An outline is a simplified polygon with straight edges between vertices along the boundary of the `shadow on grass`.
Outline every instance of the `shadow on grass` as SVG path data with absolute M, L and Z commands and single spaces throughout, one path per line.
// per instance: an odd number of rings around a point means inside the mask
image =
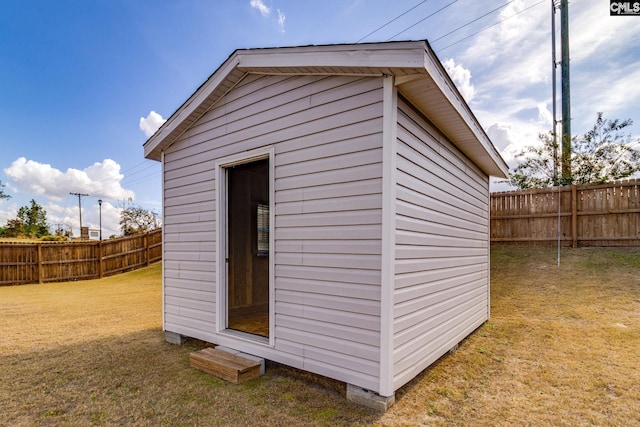
M 226 383 L 189 366 L 189 353 L 203 347 L 205 343 L 192 340 L 179 347 L 165 342 L 161 329 L 153 329 L 71 345 L 66 345 L 7 355 L 0 354 L 0 401 L 4 402 L 0 416 L 0 425 L 127 425 L 142 426 L 219 425 L 286 426 L 309 425 L 349 425 L 374 423 L 380 415 L 347 401 L 336 388 L 307 379 L 280 365 L 268 365 L 265 376 L 239 385 Z

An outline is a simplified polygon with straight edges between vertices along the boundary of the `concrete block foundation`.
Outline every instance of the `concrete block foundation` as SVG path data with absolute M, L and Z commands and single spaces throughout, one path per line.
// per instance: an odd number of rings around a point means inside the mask
M 391 396 L 386 397 L 360 387 L 349 384 L 347 384 L 346 398 L 350 401 L 370 408 L 378 411 L 383 412 L 390 408 L 395 402 L 395 394 Z
M 181 335 L 177 333 L 166 331 L 165 332 L 165 340 L 170 343 L 174 344 L 181 345 L 186 341 L 184 337 Z

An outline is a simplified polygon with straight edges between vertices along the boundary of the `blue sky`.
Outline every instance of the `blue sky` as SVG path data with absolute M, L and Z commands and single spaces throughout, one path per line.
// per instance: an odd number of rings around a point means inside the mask
M 69 192 L 90 194 L 82 198 L 83 224 L 98 229 L 98 199 L 103 199 L 102 222 L 105 235 L 118 234 L 119 209 L 132 203 L 161 214 L 160 164 L 143 158 L 142 145 L 150 132 L 177 109 L 235 49 L 243 48 L 428 39 L 493 142 L 512 166 L 514 154 L 523 146 L 537 142 L 537 133 L 551 130 L 551 0 L 428 0 L 334 0 L 316 1 L 282 0 L 27 0 L 0 4 L 0 179 L 12 199 L 0 201 L 0 225 L 15 217 L 17 209 L 34 199 L 46 209 L 49 222 L 78 231 L 78 199 Z M 570 2 L 572 133 L 584 133 L 600 111 L 607 117 L 636 120 L 631 132 L 640 135 L 640 16 L 611 17 L 607 0 L 577 0 Z

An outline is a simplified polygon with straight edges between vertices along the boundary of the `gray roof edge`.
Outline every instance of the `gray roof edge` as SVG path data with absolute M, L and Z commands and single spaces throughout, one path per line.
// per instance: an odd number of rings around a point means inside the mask
M 161 157 L 161 152 L 170 146 L 181 133 L 175 134 L 175 130 L 182 120 L 186 119 L 198 106 L 196 100 L 207 98 L 235 67 L 249 69 L 253 67 L 272 68 L 291 66 L 305 66 L 309 67 L 326 65 L 319 61 L 334 61 L 342 57 L 343 64 L 329 64 L 340 66 L 352 67 L 365 66 L 372 69 L 381 68 L 392 68 L 400 66 L 419 69 L 423 67 L 421 60 L 416 56 L 409 60 L 386 62 L 382 59 L 382 55 L 374 55 L 382 51 L 394 51 L 402 46 L 405 50 L 413 48 L 418 53 L 423 48 L 425 41 L 400 41 L 392 42 L 353 44 L 340 44 L 237 49 L 224 62 L 165 122 L 143 145 L 145 157 L 151 159 L 160 161 Z M 315 65 L 307 54 L 303 59 L 299 54 L 313 52 L 316 58 Z M 353 55 L 344 55 L 349 51 L 354 51 Z M 362 54 L 369 51 L 370 55 Z
M 236 49 L 225 61 L 167 120 L 143 145 L 145 158 L 161 161 L 161 155 L 184 131 L 179 126 L 194 114 L 196 110 L 236 68 L 249 72 L 252 68 L 273 69 L 305 67 L 309 68 L 330 66 L 352 68 L 384 69 L 388 72 L 394 68 L 415 69 L 417 73 L 428 73 L 440 84 L 440 90 L 487 154 L 493 165 L 484 165 L 483 169 L 491 175 L 506 176 L 508 167 L 500 155 L 426 40 L 413 41 L 384 42 L 376 43 L 297 46 L 289 47 Z M 387 55 L 402 50 L 403 55 Z
M 446 87 L 450 90 L 453 97 L 447 96 L 452 106 L 457 110 L 460 117 L 483 147 L 494 164 L 495 168 L 489 168 L 485 171 L 490 175 L 506 178 L 508 174 L 508 166 L 483 128 L 475 115 L 462 95 L 459 91 L 439 59 L 427 41 L 425 41 L 425 67 L 428 73 L 435 77 L 433 74 L 436 73 L 446 82 Z M 446 89 L 441 87 L 441 91 L 446 95 Z M 433 64 L 435 70 L 428 65 Z

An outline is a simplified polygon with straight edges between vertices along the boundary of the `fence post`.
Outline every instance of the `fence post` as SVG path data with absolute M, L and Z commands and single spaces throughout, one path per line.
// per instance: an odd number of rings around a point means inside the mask
M 149 266 L 150 264 L 150 254 L 149 235 L 149 231 L 147 231 L 144 236 L 144 243 L 146 247 L 146 266 Z
M 42 257 L 42 244 L 38 242 L 37 247 L 37 264 L 38 282 L 39 284 L 43 284 L 43 278 Z
M 104 277 L 104 273 L 103 252 L 103 246 L 102 241 L 99 241 L 98 246 L 98 255 L 97 253 L 98 261 L 98 274 L 99 278 L 103 278 Z
M 577 242 L 578 238 L 577 233 L 577 188 L 574 183 L 571 187 L 571 197 L 572 215 L 571 219 L 572 233 L 572 247 L 577 249 Z

